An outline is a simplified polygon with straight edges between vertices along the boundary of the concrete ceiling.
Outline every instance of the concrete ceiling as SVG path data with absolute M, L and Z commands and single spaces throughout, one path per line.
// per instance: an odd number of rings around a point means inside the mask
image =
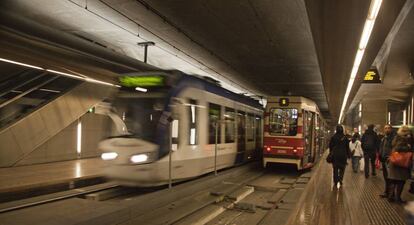
M 124 1 L 106 0 L 109 5 L 129 18 L 137 20 L 136 13 L 142 5 L 146 6 L 149 10 L 163 18 L 168 24 L 179 30 L 194 42 L 206 49 L 235 70 L 238 77 L 242 77 L 267 95 L 283 95 L 289 93 L 293 95 L 300 95 L 308 97 L 316 101 L 322 110 L 328 110 L 326 96 L 324 90 L 305 5 L 302 0 L 260 1 L 168 1 L 157 0 L 143 1 L 128 0 Z
M 190 73 L 211 74 L 227 82 L 239 90 L 265 96 L 289 94 L 306 96 L 316 101 L 326 117 L 337 119 L 362 30 L 371 0 L 225 0 L 93 0 L 75 0 L 59 1 L 37 0 L 7 0 L 2 2 L 8 10 L 62 31 L 81 36 L 115 51 L 136 59 L 142 59 L 142 49 L 136 46 L 137 42 L 151 40 L 157 44 L 150 49 L 149 64 L 163 68 L 176 68 Z M 384 0 L 376 25 L 358 74 L 364 74 L 374 61 L 406 0 Z M 350 95 L 351 100 L 359 88 L 361 80 L 358 80 Z
M 362 84 L 357 93 L 350 108 L 354 107 L 363 99 L 378 99 L 404 102 L 408 100 L 414 86 L 414 80 L 412 75 L 414 72 L 414 20 L 414 1 L 407 1 L 397 20 L 382 47 L 380 54 L 378 54 L 375 60 L 374 65 L 379 71 L 382 80 L 382 84 Z

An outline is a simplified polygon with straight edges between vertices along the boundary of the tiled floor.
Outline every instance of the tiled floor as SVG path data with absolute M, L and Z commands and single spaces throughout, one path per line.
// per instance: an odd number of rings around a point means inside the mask
M 0 193 L 14 191 L 23 188 L 27 188 L 36 187 L 68 181 L 76 179 L 81 179 L 96 177 L 101 175 L 101 172 L 104 165 L 103 161 L 99 158 L 92 158 L 88 159 L 73 160 L 60 162 L 42 164 L 5 168 L 0 168 Z
M 291 216 L 288 224 L 293 225 L 329 225 L 333 224 L 338 225 L 363 225 L 376 224 L 380 225 L 384 224 L 405 224 L 405 217 L 404 206 L 394 203 L 390 203 L 385 199 L 379 197 L 383 190 L 384 182 L 382 178 L 382 171 L 377 172 L 378 176 L 365 179 L 363 172 L 353 173 L 350 164 L 346 169 L 343 188 L 333 189 L 332 174 L 331 164 L 327 164 L 324 159 L 316 169 L 316 173 L 307 186 L 304 193 L 299 202 L 296 212 Z M 409 185 L 407 181 L 403 198 L 407 200 L 414 200 L 414 196 L 407 192 Z

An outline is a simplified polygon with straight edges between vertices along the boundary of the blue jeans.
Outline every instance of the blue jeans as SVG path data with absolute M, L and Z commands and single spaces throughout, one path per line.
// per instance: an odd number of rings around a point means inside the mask
M 360 161 L 362 157 L 360 156 L 352 156 L 352 166 L 353 172 L 356 172 L 354 173 L 358 172 L 359 167 L 360 165 Z

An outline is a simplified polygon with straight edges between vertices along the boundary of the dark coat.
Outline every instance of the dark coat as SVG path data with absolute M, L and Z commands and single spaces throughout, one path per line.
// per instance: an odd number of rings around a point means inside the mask
M 392 163 L 388 163 L 388 178 L 394 180 L 400 180 L 404 181 L 410 178 L 411 176 L 411 171 L 412 165 L 408 168 L 404 168 L 396 166 L 395 167 Z M 412 141 L 410 138 L 406 138 L 398 135 L 394 138 L 393 143 L 393 151 L 402 152 L 408 152 L 412 151 L 411 142 Z
M 366 130 L 361 139 L 362 147 L 363 150 L 365 154 L 373 153 L 377 151 L 378 151 L 380 144 L 380 140 L 377 134 L 373 130 L 369 129 L 367 130 Z M 372 146 L 369 145 L 371 144 Z
M 347 159 L 351 157 L 351 152 L 349 148 L 349 141 L 346 137 L 345 135 L 336 133 L 338 134 L 333 135 L 330 141 L 329 146 L 330 154 L 332 154 L 332 163 L 334 167 L 338 166 L 339 167 L 345 167 L 347 164 Z
M 390 134 L 383 137 L 380 144 L 379 151 L 379 155 L 382 162 L 386 162 L 392 151 L 392 142 L 395 136 L 395 134 L 396 133 L 392 132 Z

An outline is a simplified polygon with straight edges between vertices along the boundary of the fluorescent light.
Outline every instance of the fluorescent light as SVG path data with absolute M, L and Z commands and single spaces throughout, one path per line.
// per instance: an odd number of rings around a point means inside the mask
M 52 73 L 53 73 L 62 75 L 68 77 L 76 79 L 85 81 L 87 82 L 100 84 L 110 86 L 121 87 L 116 85 L 115 85 L 111 83 L 102 81 L 92 78 L 85 76 L 81 76 L 68 73 L 54 70 L 48 69 L 45 70 Z
M 195 145 L 195 143 L 196 141 L 195 142 L 196 136 L 195 138 L 196 134 L 196 130 L 195 128 L 191 128 L 190 131 L 190 145 Z
M 18 65 L 27 67 L 41 70 L 45 70 L 43 68 L 36 66 L 32 65 L 19 62 L 15 61 L 2 58 L 0 58 L 0 61 L 6 62 Z
M 359 49 L 361 49 L 365 50 L 366 47 L 370 37 L 375 21 L 373 20 L 366 20 L 363 31 L 360 41 L 359 45 Z
M 77 178 L 82 176 L 82 170 L 81 166 L 82 167 L 80 162 L 78 161 L 76 161 L 75 173 L 75 177 Z
M 82 125 L 80 120 L 79 119 L 77 126 L 77 153 L 79 157 L 81 153 L 81 149 L 82 135 Z
M 191 109 L 192 123 L 195 123 L 195 118 L 196 120 L 195 115 L 195 106 L 193 105 L 191 105 Z
M 120 86 L 119 85 L 115 85 L 111 83 L 98 80 L 84 76 L 84 77 L 68 73 L 54 70 L 50 69 L 46 69 L 41 67 L 36 66 L 15 61 L 2 58 L 0 58 L 0 61 L 6 62 L 18 65 L 27 67 L 41 70 L 45 70 L 49 72 L 61 75 L 75 79 L 82 80 L 86 81 L 87 82 L 95 83 L 104 85 L 113 86 L 120 88 Z
M 367 45 L 374 26 L 375 22 L 377 16 L 383 0 L 372 0 L 370 6 L 369 12 L 367 18 L 365 22 L 363 31 L 360 40 L 353 66 L 348 83 L 341 108 L 338 122 L 339 124 L 342 122 L 346 105 L 356 77 L 361 62 Z
M 403 110 L 403 125 L 406 125 L 407 121 L 406 118 L 407 114 L 407 110 Z
M 382 0 L 374 0 L 373 4 L 372 2 L 371 4 L 370 11 L 369 9 L 368 19 L 375 20 L 375 19 L 377 16 L 382 3 Z
M 60 93 L 60 91 L 50 89 L 40 88 L 42 89 L 38 89 L 38 90 L 47 92 Z
M 110 86 L 118 86 L 111 83 L 102 81 L 87 77 L 88 78 L 84 78 L 84 80 L 88 82 L 100 84 Z
M 137 154 L 139 155 L 134 155 L 130 158 L 131 162 L 136 163 L 140 163 L 144 162 L 148 160 L 148 155 L 146 154 Z
M 391 112 L 388 112 L 388 124 L 391 124 Z
M 414 99 L 412 96 L 411 101 L 411 119 L 410 123 L 414 123 L 413 122 L 414 117 L 413 119 L 414 116 Z
M 85 80 L 83 77 L 67 73 L 54 70 L 48 69 L 46 69 L 46 71 L 57 74 L 69 77 L 76 79 Z
M 146 88 L 136 87 L 135 90 L 143 92 L 147 92 L 148 90 Z
M 116 158 L 117 158 L 118 154 L 115 152 L 105 152 L 107 153 L 102 153 L 101 156 L 102 159 L 105 160 L 112 160 Z

